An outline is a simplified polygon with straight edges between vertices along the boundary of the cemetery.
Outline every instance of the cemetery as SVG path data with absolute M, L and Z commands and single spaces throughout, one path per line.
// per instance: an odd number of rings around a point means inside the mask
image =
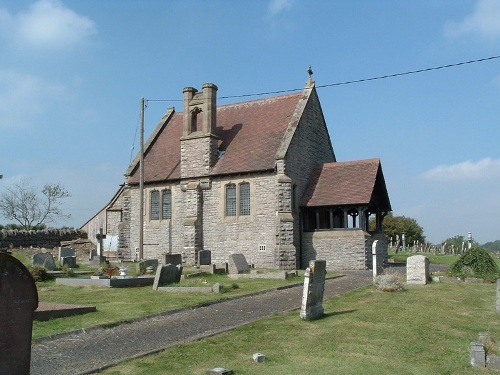
M 472 327 L 467 323 L 457 323 L 463 337 L 460 344 L 454 342 L 453 354 L 443 354 L 462 362 L 461 367 L 495 369 L 500 360 L 495 356 L 500 352 L 493 340 L 500 335 L 500 325 L 490 322 L 500 311 L 500 283 L 492 283 L 492 277 L 473 269 L 473 262 L 469 258 L 477 257 L 482 251 L 474 249 L 463 256 L 409 251 L 391 255 L 391 262 L 383 264 L 378 256 L 377 241 L 371 247 L 373 269 L 364 273 L 368 284 L 373 283 L 376 291 L 405 290 L 407 293 L 385 293 L 373 295 L 373 287 L 360 289 L 347 295 L 340 300 L 323 297 L 327 283 L 345 278 L 342 272 L 326 272 L 324 261 L 311 261 L 305 271 L 279 271 L 253 268 L 242 254 L 232 254 L 226 264 L 203 264 L 192 266 L 183 264 L 174 253 L 162 259 L 139 262 L 109 263 L 112 273 L 102 266 L 90 259 L 83 259 L 70 249 L 62 247 L 55 250 L 30 251 L 31 265 L 45 268 L 48 274 L 55 275 L 55 280 L 35 284 L 37 305 L 28 315 L 32 321 L 34 344 L 54 335 L 58 331 L 40 331 L 42 322 L 45 326 L 52 321 L 67 322 L 58 328 L 59 332 L 92 332 L 95 327 L 112 323 L 102 319 L 103 314 L 117 314 L 113 322 L 142 320 L 143 313 L 128 308 L 118 312 L 114 306 L 120 306 L 123 297 L 140 302 L 149 313 L 165 316 L 168 311 L 177 312 L 186 307 L 213 305 L 214 301 L 230 300 L 265 289 L 289 288 L 301 291 L 302 297 L 298 304 L 299 309 L 272 319 L 273 330 L 299 320 L 306 324 L 323 325 L 334 332 L 337 338 L 347 334 L 344 330 L 363 321 L 372 313 L 374 317 L 389 314 L 396 320 L 399 302 L 405 306 L 417 303 L 436 305 L 440 299 L 462 299 L 459 305 L 453 304 L 454 314 L 467 309 L 469 316 L 481 300 L 479 311 L 489 322 Z M 282 345 L 272 340 L 270 344 L 256 346 L 260 352 L 248 348 L 249 361 L 264 366 L 287 354 L 275 352 Z M 240 367 L 234 362 L 227 363 L 214 361 L 206 370 L 237 374 Z M 446 318 L 439 318 L 440 313 L 432 308 L 432 319 L 423 312 L 412 314 L 412 319 L 427 321 L 446 326 Z M 103 300 L 92 305 L 85 302 L 100 289 Z M 89 323 L 75 331 L 75 313 Z M 62 267 L 67 269 L 69 265 L 75 266 L 72 277 L 63 277 Z M 371 306 L 356 307 L 360 300 L 374 299 Z M 383 328 L 369 318 L 377 330 L 373 335 L 383 335 Z M 75 293 L 79 295 L 77 304 L 68 302 Z M 464 288 L 471 291 L 479 300 L 471 299 Z M 455 269 L 459 272 L 454 276 L 444 270 Z M 397 280 L 400 284 L 393 289 L 387 288 L 388 282 L 392 288 Z M 387 279 L 383 287 L 379 287 L 381 278 Z M 485 331 L 492 339 L 482 340 Z M 260 322 L 250 323 L 252 327 L 260 327 Z M 415 351 L 415 342 L 407 344 Z M 22 300 L 36 301 L 34 296 Z M 361 372 L 359 365 L 350 365 Z M 297 369 L 301 364 L 291 361 Z M 419 335 L 411 328 L 412 335 Z M 232 334 L 239 336 L 239 329 Z

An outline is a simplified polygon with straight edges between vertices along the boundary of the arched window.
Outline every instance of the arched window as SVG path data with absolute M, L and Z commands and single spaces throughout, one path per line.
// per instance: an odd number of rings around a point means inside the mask
M 239 215 L 250 215 L 250 184 L 246 182 L 239 184 Z
M 160 218 L 160 210 L 159 212 L 160 204 L 160 196 L 159 191 L 155 190 L 154 189 L 151 193 L 150 198 L 150 219 L 153 220 L 159 220 Z
M 162 190 L 162 219 L 171 219 L 172 215 L 172 199 L 171 190 Z
M 230 184 L 226 185 L 226 216 L 236 216 L 236 185 L 234 184 Z

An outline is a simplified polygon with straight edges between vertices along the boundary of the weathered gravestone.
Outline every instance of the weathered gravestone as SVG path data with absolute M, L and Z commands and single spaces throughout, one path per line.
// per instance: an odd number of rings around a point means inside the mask
M 323 299 L 326 270 L 326 260 L 311 260 L 307 269 L 306 267 L 303 291 L 302 302 L 300 314 L 300 317 L 305 320 L 313 320 L 322 316 L 324 312 L 324 309 L 322 305 Z
M 210 265 L 211 263 L 211 251 L 209 250 L 200 250 L 198 254 L 199 260 L 199 265 Z
M 407 284 L 418 284 L 423 285 L 427 284 L 430 275 L 429 270 L 429 260 L 426 256 L 420 255 L 416 255 L 407 258 L 406 272 L 407 274 Z
M 76 257 L 72 256 L 66 256 L 68 257 L 64 257 L 60 258 L 60 263 L 62 267 L 66 266 L 70 268 L 74 268 L 77 266 Z
M 67 257 L 76 257 L 76 253 L 74 249 L 65 247 L 59 247 L 58 250 L 58 259 L 61 264 L 62 262 L 62 258 Z
M 167 264 L 182 265 L 182 254 L 164 254 L 162 261 L 162 264 L 166 265 Z
M 175 283 L 179 283 L 181 278 L 183 268 L 179 265 L 168 264 L 166 265 L 159 265 L 157 268 L 155 278 L 153 284 L 153 289 L 156 290 L 160 287 L 170 284 Z
M 375 281 L 375 278 L 383 273 L 383 257 L 381 253 L 380 248 L 379 241 L 375 240 L 372 245 L 372 262 L 373 278 Z
M 158 259 L 148 259 L 150 260 L 145 260 L 137 263 L 136 265 L 137 273 L 145 273 L 147 268 L 150 267 L 151 267 L 155 270 L 157 269 L 158 265 L 159 264 Z
M 484 343 L 480 342 L 471 342 L 470 345 L 470 362 L 472 367 L 476 367 L 483 368 L 486 366 L 486 354 L 485 350 Z
M 45 253 L 41 252 L 43 253 L 37 253 L 33 255 L 32 260 L 32 265 L 35 266 L 39 266 L 44 268 L 48 270 L 53 270 L 57 269 L 55 264 L 54 259 L 51 253 Z
M 32 276 L 23 264 L 15 258 L 5 253 L 0 253 L 0 374 L 30 374 L 31 342 L 33 314 L 38 306 L 38 296 L 36 286 Z
M 232 254 L 229 256 L 228 269 L 229 273 L 232 274 L 238 274 L 243 273 L 249 271 L 250 268 L 248 264 L 244 255 L 242 254 Z

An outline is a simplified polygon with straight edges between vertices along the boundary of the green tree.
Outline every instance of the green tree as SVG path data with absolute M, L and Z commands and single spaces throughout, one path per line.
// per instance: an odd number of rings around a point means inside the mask
M 384 219 L 382 225 L 382 229 L 384 233 L 389 239 L 391 238 L 395 241 L 397 235 L 401 239 L 402 234 L 405 234 L 406 242 L 407 246 L 412 246 L 415 241 L 418 241 L 420 243 L 425 243 L 425 239 L 424 232 L 423 228 L 419 225 L 415 219 L 403 216 L 395 216 L 390 212 Z M 370 223 L 370 229 L 373 230 L 375 229 L 375 223 L 373 219 Z
M 21 228 L 28 230 L 38 227 L 58 219 L 65 219 L 70 217 L 70 215 L 64 214 L 60 206 L 63 199 L 71 196 L 69 192 L 60 184 L 47 184 L 41 189 L 40 193 L 26 180 L 22 180 L 21 182 L 10 187 L 0 196 L 0 212 L 6 219 L 13 220 L 20 224 Z
M 497 241 L 489 242 L 488 242 L 481 246 L 484 247 L 482 248 L 492 251 L 500 251 L 500 240 L 495 240 Z

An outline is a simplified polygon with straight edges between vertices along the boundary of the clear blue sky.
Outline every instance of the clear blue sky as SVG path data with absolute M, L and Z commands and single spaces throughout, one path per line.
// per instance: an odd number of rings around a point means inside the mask
M 218 84 L 220 97 L 301 88 L 305 86 L 308 65 L 312 65 L 317 86 L 405 72 L 500 55 L 500 0 L 373 1 L 369 0 L 254 0 L 250 1 L 82 0 L 0 0 L 0 175 L 0 191 L 26 177 L 36 186 L 60 181 L 72 194 L 63 207 L 73 218 L 62 224 L 79 227 L 108 202 L 123 180 L 135 138 L 135 153 L 139 148 L 137 131 L 141 98 L 181 100 L 184 86 L 200 87 L 205 81 Z M 380 157 L 394 213 L 415 218 L 433 244 L 470 231 L 479 243 L 500 239 L 500 58 L 480 63 L 381 80 L 317 89 L 338 161 Z M 169 106 L 182 112 L 182 102 L 150 102 L 146 112 L 146 138 Z M 218 100 L 222 104 L 247 99 Z

